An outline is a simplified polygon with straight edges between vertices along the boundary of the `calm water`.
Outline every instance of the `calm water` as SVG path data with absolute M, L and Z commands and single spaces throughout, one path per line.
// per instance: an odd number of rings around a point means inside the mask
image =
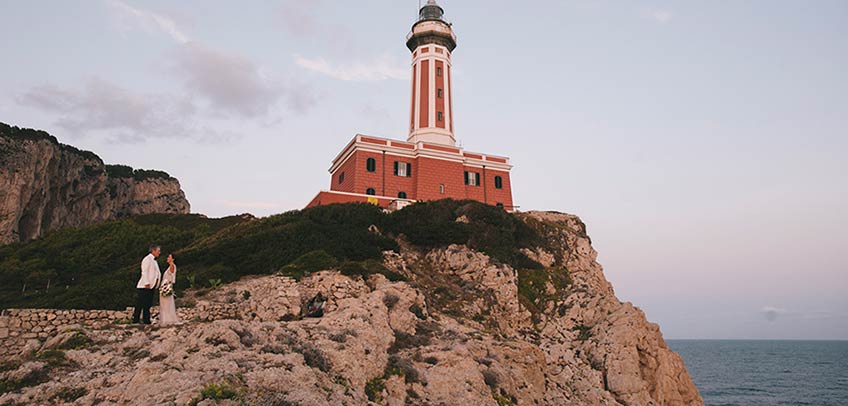
M 682 356 L 693 379 L 707 406 L 809 405 L 814 406 L 848 406 L 848 341 L 733 341 L 711 340 L 668 340 L 668 345 Z

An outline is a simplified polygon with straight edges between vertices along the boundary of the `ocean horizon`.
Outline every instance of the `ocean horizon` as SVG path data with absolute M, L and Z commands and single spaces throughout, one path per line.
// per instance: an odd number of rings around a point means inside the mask
M 848 405 L 848 340 L 811 340 L 667 339 L 669 347 L 681 355 L 694 382 L 707 406 L 765 406 L 780 405 L 841 406 Z

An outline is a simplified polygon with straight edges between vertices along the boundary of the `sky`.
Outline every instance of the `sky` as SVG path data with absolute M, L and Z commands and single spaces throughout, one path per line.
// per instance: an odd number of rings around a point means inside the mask
M 637 1 L 543 0 L 530 2 L 441 0 L 460 43 L 453 55 L 455 133 L 466 150 L 511 156 L 514 199 L 522 210 L 553 210 L 581 215 L 618 296 L 644 309 L 649 320 L 659 323 L 666 338 L 727 339 L 848 339 L 848 211 L 848 1 Z M 356 133 L 400 139 L 408 135 L 410 55 L 404 40 L 417 14 L 418 1 L 363 0 L 356 2 L 320 0 L 247 1 L 30 0 L 0 2 L 0 122 L 47 130 L 62 142 L 97 152 L 106 162 L 167 171 L 180 180 L 195 212 L 215 217 L 247 212 L 264 216 L 304 207 L 318 191 L 329 187 L 329 163 Z

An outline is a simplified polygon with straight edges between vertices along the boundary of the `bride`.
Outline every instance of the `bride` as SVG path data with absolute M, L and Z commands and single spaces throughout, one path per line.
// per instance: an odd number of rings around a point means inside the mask
M 176 267 L 173 255 L 168 255 L 167 260 L 169 265 L 168 269 L 164 272 L 160 289 L 159 326 L 165 326 L 175 324 L 180 321 L 176 313 L 175 302 L 175 298 L 173 292 L 174 283 L 176 282 Z

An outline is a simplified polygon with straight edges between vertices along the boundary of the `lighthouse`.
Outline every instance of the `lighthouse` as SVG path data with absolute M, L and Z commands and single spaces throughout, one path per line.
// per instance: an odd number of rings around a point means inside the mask
M 394 208 L 420 201 L 445 199 L 472 200 L 514 211 L 510 173 L 512 166 L 508 157 L 484 153 L 470 152 L 457 146 L 454 133 L 452 55 L 458 44 L 451 24 L 445 18 L 445 10 L 433 0 L 429 0 L 420 10 L 406 39 L 406 46 L 412 54 L 411 75 L 411 103 L 408 136 L 403 140 L 359 134 L 349 141 L 332 162 L 329 171 L 331 175 L 329 189 L 319 192 L 306 207 L 338 203 L 359 202 Z
M 416 143 L 420 141 L 448 145 L 455 145 L 456 141 L 453 133 L 451 55 L 457 45 L 451 24 L 444 20 L 444 10 L 433 0 L 428 0 L 427 4 L 420 9 L 418 21 L 414 23 L 407 39 L 407 46 L 412 53 L 412 93 L 409 142 Z

